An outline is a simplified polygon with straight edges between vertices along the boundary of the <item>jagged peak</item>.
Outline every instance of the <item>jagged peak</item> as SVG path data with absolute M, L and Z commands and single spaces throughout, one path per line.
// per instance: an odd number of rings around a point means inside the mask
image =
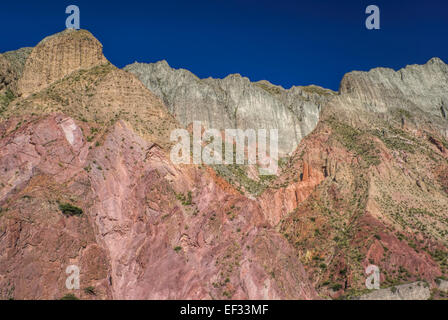
M 143 62 L 135 61 L 135 62 L 124 67 L 124 69 L 137 66 L 159 66 L 168 69 L 177 70 L 173 68 L 172 68 L 167 61 L 167 60 L 164 59 L 156 62 Z
M 65 77 L 73 72 L 84 69 L 89 69 L 93 67 L 109 63 L 103 54 L 103 46 L 88 30 L 76 30 L 68 29 L 47 37 L 40 41 L 38 45 L 34 47 L 26 60 L 22 76 L 18 83 L 18 88 L 20 93 L 25 96 L 40 91 L 52 83 Z
M 171 67 L 167 61 L 167 60 L 164 59 L 159 61 L 158 60 L 157 64 L 170 68 L 171 68 Z
M 181 68 L 177 68 L 171 67 L 169 63 L 165 59 L 155 62 L 135 62 L 124 67 L 123 70 L 132 72 L 136 72 L 144 70 L 150 71 L 155 70 L 158 72 L 162 71 L 165 73 L 182 73 L 188 77 L 194 78 L 194 79 L 198 80 L 202 80 L 190 71 L 186 69 Z

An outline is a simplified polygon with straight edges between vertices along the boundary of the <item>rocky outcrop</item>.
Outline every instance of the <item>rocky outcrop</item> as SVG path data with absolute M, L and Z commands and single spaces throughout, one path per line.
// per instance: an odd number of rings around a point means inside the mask
M 413 283 L 400 285 L 385 289 L 375 290 L 370 293 L 360 296 L 358 300 L 428 300 L 431 295 L 430 288 L 428 284 L 424 282 L 417 282 Z
M 383 118 L 391 120 L 396 117 L 403 125 L 411 129 L 416 128 L 425 123 L 429 123 L 440 132 L 443 136 L 448 137 L 448 126 L 446 108 L 448 104 L 448 94 L 446 88 L 448 84 L 448 65 L 438 58 L 433 58 L 423 65 L 410 65 L 397 71 L 386 68 L 377 68 L 367 72 L 354 71 L 344 76 L 340 86 L 340 95 L 334 104 L 353 119 L 359 118 L 360 112 L 364 111 L 383 114 Z
M 26 96 L 39 91 L 56 81 L 61 79 L 75 71 L 83 69 L 88 69 L 108 62 L 103 55 L 101 43 L 86 30 L 78 30 L 68 29 L 60 33 L 51 36 L 44 39 L 32 50 L 27 59 L 23 70 L 23 74 L 18 83 L 18 90 L 20 94 Z
M 306 161 L 304 161 L 303 164 L 303 170 L 301 180 L 304 182 L 309 181 L 310 177 L 311 177 L 311 170 L 312 170 L 308 162 Z
M 410 109 L 414 106 L 418 107 L 432 115 L 441 117 L 441 107 L 448 103 L 448 94 L 445 89 L 448 83 L 448 67 L 440 58 L 433 58 L 423 65 L 411 65 L 397 71 L 386 68 L 377 68 L 367 72 L 360 72 L 356 71 L 346 74 L 343 79 L 340 86 L 340 91 L 341 95 L 350 95 L 351 98 L 360 100 L 375 111 L 383 111 L 390 110 L 391 107 L 401 107 L 406 109 Z M 395 106 L 390 104 L 388 100 L 402 97 L 406 98 L 407 105 L 403 103 Z
M 446 149 L 444 145 L 437 139 L 431 136 L 429 136 L 428 139 L 433 145 L 437 147 L 437 148 L 442 154 L 446 154 Z
M 314 129 L 318 121 L 320 109 L 336 94 L 332 91 L 315 86 L 303 87 L 296 87 L 286 90 L 279 86 L 273 85 L 266 81 L 252 82 L 248 79 L 237 74 L 230 75 L 223 79 L 200 79 L 187 70 L 171 68 L 165 60 L 151 64 L 135 63 L 124 68 L 135 75 L 166 104 L 169 109 L 183 125 L 187 126 L 194 121 L 201 121 L 206 127 L 216 129 L 279 129 L 279 151 L 282 156 L 292 152 L 301 140 Z
M 2 93 L 12 87 L 14 82 L 16 78 L 16 75 L 9 62 L 3 55 L 0 55 L 0 92 Z
M 50 84 L 31 95 L 17 99 L 9 105 L 7 110 L 2 113 L 5 118 L 27 114 L 46 114 L 54 112 L 61 112 L 78 120 L 89 122 L 95 122 L 103 126 L 115 122 L 119 119 L 128 121 L 139 134 L 164 147 L 168 147 L 170 143 L 170 133 L 176 128 L 181 127 L 159 99 L 153 94 L 133 75 L 115 67 L 103 58 L 99 61 L 106 63 L 83 70 L 84 63 L 77 64 L 71 61 L 73 71 L 61 79 Z M 69 31 L 50 37 L 42 42 L 62 41 L 58 37 L 65 39 L 67 47 L 78 46 L 83 49 L 85 40 L 89 44 L 99 43 L 91 34 L 82 30 L 78 31 Z M 46 78 L 47 69 L 40 70 L 33 73 L 35 78 Z M 57 61 L 66 58 L 63 50 L 60 55 L 52 58 Z
M 111 296 L 108 277 L 110 270 L 107 251 L 96 242 L 94 228 L 87 215 L 76 217 L 64 216 L 57 204 L 69 202 L 83 208 L 91 201 L 88 181 L 82 173 L 83 163 L 86 159 L 85 141 L 80 128 L 71 119 L 64 116 L 52 116 L 22 127 L 12 134 L 18 121 L 1 122 L 0 130 L 0 166 L 2 170 L 0 181 L 0 299 L 60 299 L 69 291 L 64 286 L 67 278 L 66 269 L 69 265 L 77 265 L 81 270 L 81 288 L 77 291 L 76 296 L 88 299 L 103 299 Z M 83 290 L 88 287 L 95 287 L 95 295 L 90 296 Z

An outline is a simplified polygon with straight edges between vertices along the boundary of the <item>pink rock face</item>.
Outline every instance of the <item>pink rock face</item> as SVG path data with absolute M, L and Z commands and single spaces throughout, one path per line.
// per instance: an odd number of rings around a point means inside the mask
M 278 189 L 269 189 L 263 193 L 259 200 L 260 204 L 263 209 L 264 214 L 267 220 L 273 225 L 277 225 L 283 217 L 297 208 L 299 204 L 303 202 L 312 194 L 315 189 L 325 178 L 323 172 L 313 170 L 311 165 L 307 162 L 303 162 L 303 168 L 302 179 L 297 179 L 297 182 L 290 183 L 287 187 Z
M 41 118 L 30 118 L 18 120 L 12 119 L 0 125 L 0 169 L 0 208 L 0 299 L 58 299 L 70 292 L 83 299 L 311 299 L 318 297 L 291 245 L 269 225 L 257 203 L 238 194 L 228 185 L 205 169 L 189 166 L 176 166 L 171 163 L 166 152 L 157 145 L 140 138 L 125 122 L 120 121 L 101 132 L 98 142 L 88 142 L 86 133 L 92 129 L 85 123 L 80 123 L 61 114 L 54 114 Z M 65 268 L 70 265 L 80 266 L 80 290 L 71 291 L 65 288 L 66 277 Z M 58 203 L 69 203 L 84 210 L 81 216 L 65 216 L 59 208 Z M 94 288 L 94 293 L 84 288 Z

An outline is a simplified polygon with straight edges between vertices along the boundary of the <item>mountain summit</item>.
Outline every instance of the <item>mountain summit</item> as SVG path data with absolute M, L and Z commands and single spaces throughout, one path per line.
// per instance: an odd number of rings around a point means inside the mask
M 19 81 L 18 86 L 19 93 L 25 96 L 41 90 L 54 82 L 63 78 L 76 71 L 87 69 L 105 64 L 107 61 L 102 52 L 102 45 L 91 33 L 85 30 L 79 30 L 68 29 L 57 34 L 48 37 L 42 40 L 31 52 L 27 59 L 24 67 L 23 74 Z

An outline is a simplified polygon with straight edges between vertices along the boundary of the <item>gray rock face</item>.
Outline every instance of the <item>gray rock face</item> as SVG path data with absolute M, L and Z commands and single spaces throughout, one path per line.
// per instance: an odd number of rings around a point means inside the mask
M 428 300 L 431 295 L 430 289 L 428 284 L 424 282 L 416 282 L 414 283 L 406 284 L 384 289 L 376 290 L 370 293 L 361 296 L 358 300 Z
M 356 71 L 346 74 L 343 79 L 340 86 L 340 94 L 344 97 L 359 102 L 370 111 L 383 112 L 389 111 L 393 108 L 402 108 L 406 110 L 418 109 L 429 114 L 439 118 L 446 118 L 448 115 L 447 111 L 448 105 L 448 65 L 438 58 L 433 58 L 423 65 L 410 65 L 400 70 L 396 71 L 386 68 L 375 68 L 368 72 L 362 72 Z
M 187 70 L 171 68 L 166 61 L 149 64 L 135 63 L 124 68 L 135 75 L 153 92 L 163 101 L 182 124 L 187 126 L 194 121 L 200 121 L 208 128 L 224 129 L 228 128 L 251 129 L 279 129 L 279 154 L 283 156 L 293 151 L 301 140 L 315 128 L 320 117 L 320 112 L 323 107 L 329 112 L 346 114 L 351 119 L 359 119 L 367 124 L 373 120 L 372 115 L 381 114 L 381 119 L 391 120 L 397 115 L 413 114 L 414 119 L 399 119 L 405 124 L 416 127 L 424 123 L 433 127 L 444 136 L 448 138 L 448 65 L 438 58 L 433 58 L 423 65 L 411 65 L 397 71 L 386 68 L 377 68 L 367 72 L 354 71 L 345 75 L 341 82 L 339 94 L 317 86 L 293 87 L 288 90 L 265 81 L 253 82 L 237 74 L 221 79 L 200 79 Z
M 22 72 L 25 65 L 26 60 L 30 54 L 33 48 L 29 47 L 25 47 L 14 51 L 9 51 L 2 54 L 10 63 L 11 64 L 13 69 L 15 69 L 20 78 L 21 74 L 22 76 Z
M 124 68 L 135 75 L 154 93 L 166 104 L 169 109 L 185 127 L 195 121 L 201 121 L 206 128 L 221 129 L 278 129 L 279 141 L 279 156 L 285 155 L 293 151 L 302 139 L 314 129 L 318 122 L 320 109 L 334 96 L 335 92 L 315 86 L 301 87 L 293 87 L 288 90 L 265 81 L 252 82 L 248 79 L 237 74 L 230 75 L 223 79 L 200 79 L 187 70 L 171 68 L 166 61 L 149 64 L 135 63 Z
M 353 123 L 359 122 L 364 127 L 373 126 L 374 122 L 381 119 L 380 127 L 393 121 L 401 122 L 402 127 L 406 127 L 415 130 L 430 128 L 432 131 L 436 131 L 448 139 L 448 65 L 438 58 L 433 58 L 423 65 L 410 65 L 397 71 L 386 68 L 376 68 L 366 72 L 354 71 L 345 75 L 340 86 L 339 95 L 332 100 L 323 111 L 326 115 L 337 114 L 341 115 Z

